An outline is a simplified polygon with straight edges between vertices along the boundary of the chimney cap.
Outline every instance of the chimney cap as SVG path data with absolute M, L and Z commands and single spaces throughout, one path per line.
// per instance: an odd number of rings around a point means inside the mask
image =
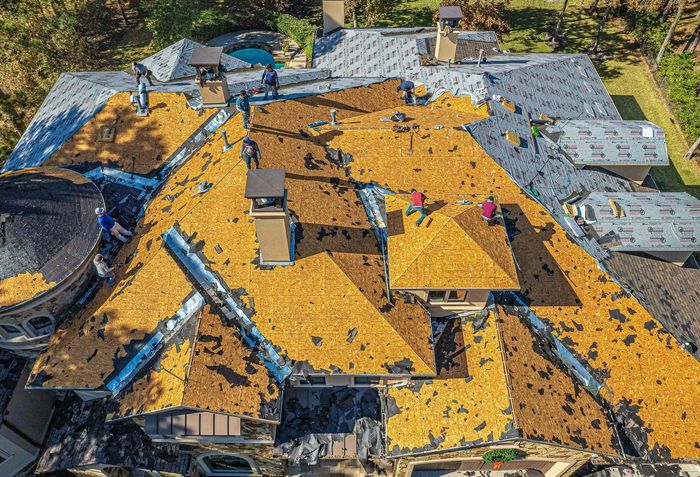
M 189 63 L 192 66 L 215 66 L 219 65 L 223 51 L 223 47 L 201 47 L 193 49 Z
M 285 169 L 279 168 L 274 168 L 270 169 L 252 169 L 247 171 L 247 180 L 245 192 L 245 197 L 250 199 L 265 198 L 275 198 L 284 196 Z
M 440 20 L 459 20 L 463 18 L 463 12 L 459 6 L 443 6 L 439 8 L 439 16 Z

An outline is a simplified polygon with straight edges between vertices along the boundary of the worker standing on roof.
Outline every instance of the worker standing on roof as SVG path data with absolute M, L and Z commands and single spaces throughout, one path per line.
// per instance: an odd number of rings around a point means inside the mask
M 397 88 L 397 92 L 400 92 L 401 98 L 405 100 L 406 104 L 415 104 L 414 91 L 415 86 L 413 82 L 408 80 L 403 80 Z
M 405 215 L 408 216 L 415 212 L 419 212 L 420 216 L 416 222 L 416 225 L 420 226 L 423 221 L 427 216 L 426 210 L 424 204 L 426 198 L 424 194 L 413 189 L 412 188 L 410 198 L 410 203 L 408 207 L 405 212 Z
M 141 76 L 144 76 L 148 81 L 151 87 L 153 83 L 151 79 L 152 73 L 145 65 L 136 62 L 132 62 L 132 71 L 136 74 L 136 78 L 137 88 L 139 85 Z
M 105 209 L 100 207 L 95 210 L 95 212 L 98 216 L 98 221 L 103 230 L 125 243 L 129 240 L 127 237 L 131 237 L 132 233 L 123 227 L 106 212 Z
M 242 114 L 243 120 L 243 125 L 244 129 L 249 129 L 250 111 L 251 111 L 247 91 L 243 90 L 240 95 L 235 104 L 236 110 Z
M 113 285 L 115 276 L 114 267 L 110 267 L 102 254 L 97 254 L 93 261 L 98 277 L 102 279 L 109 285 Z
M 268 64 L 263 72 L 261 82 L 264 89 L 264 100 L 267 100 L 270 90 L 272 90 L 272 99 L 277 99 L 278 97 L 279 80 L 277 72 L 273 68 L 272 64 Z
M 260 150 L 257 143 L 252 139 L 248 135 L 243 139 L 242 146 L 240 156 L 242 159 L 244 156 L 246 165 L 249 170 L 251 169 L 251 159 L 255 162 L 256 169 L 260 168 L 259 164 L 259 160 L 261 156 Z
M 489 196 L 487 200 L 479 205 L 482 210 L 481 219 L 490 223 L 494 222 L 496 218 L 497 209 L 497 205 L 495 204 L 493 196 Z

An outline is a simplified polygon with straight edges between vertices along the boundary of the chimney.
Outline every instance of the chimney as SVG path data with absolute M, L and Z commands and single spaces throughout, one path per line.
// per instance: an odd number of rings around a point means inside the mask
M 254 220 L 257 238 L 260 248 L 260 262 L 264 264 L 290 264 L 293 260 L 291 253 L 291 223 L 286 200 L 287 192 L 284 185 L 285 169 L 252 169 L 247 171 L 247 180 L 245 192 L 245 197 L 251 199 L 250 215 Z
M 344 27 L 345 11 L 345 4 L 344 0 L 323 0 L 322 4 L 323 14 L 323 34 L 325 35 L 338 29 Z
M 437 40 L 435 51 L 435 56 L 438 61 L 450 62 L 455 62 L 458 37 L 458 23 L 463 17 L 460 6 L 446 6 L 439 8 L 439 14 Z

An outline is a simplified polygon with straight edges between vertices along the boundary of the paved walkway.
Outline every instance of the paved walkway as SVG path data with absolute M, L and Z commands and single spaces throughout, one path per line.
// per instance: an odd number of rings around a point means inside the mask
M 260 48 L 268 51 L 272 54 L 276 61 L 286 63 L 286 68 L 305 68 L 307 63 L 307 58 L 303 50 L 292 40 L 279 32 L 260 30 L 248 30 L 227 33 L 217 37 L 207 42 L 207 46 L 221 46 L 227 52 L 243 48 Z M 289 50 L 286 57 L 282 50 L 282 45 L 286 40 L 289 44 Z

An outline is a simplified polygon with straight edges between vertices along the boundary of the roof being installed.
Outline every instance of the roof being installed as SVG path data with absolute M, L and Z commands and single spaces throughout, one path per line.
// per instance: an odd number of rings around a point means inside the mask
M 188 39 L 183 39 L 175 43 L 140 61 L 144 65 L 153 72 L 154 77 L 158 80 L 164 82 L 194 77 L 196 72 L 191 60 L 194 51 L 199 50 L 208 51 L 215 48 L 207 48 L 203 45 Z M 250 64 L 229 55 L 223 54 L 223 49 L 219 47 L 214 57 L 205 59 L 207 65 L 220 63 L 225 67 L 227 71 L 244 68 L 251 68 Z M 213 59 L 213 63 L 208 62 Z
M 101 236 L 101 230 L 94 212 L 96 208 L 104 206 L 103 196 L 94 183 L 77 173 L 66 169 L 52 168 L 37 168 L 4 173 L 0 178 L 0 310 L 21 303 L 49 290 L 69 277 L 87 261 L 92 259 L 92 255 Z
M 585 209 L 587 220 L 592 221 L 592 227 L 605 246 L 615 251 L 687 251 L 700 250 L 700 201 L 686 193 L 640 193 L 592 192 L 577 205 Z
M 566 120 L 557 122 L 553 125 L 539 127 L 544 136 L 558 146 L 565 157 L 577 166 L 614 165 L 646 165 L 655 166 L 668 165 L 669 161 L 663 129 L 647 121 L 589 120 Z
M 471 289 L 504 290 L 519 289 L 519 285 L 516 268 L 505 229 L 502 224 L 490 225 L 481 219 L 481 210 L 478 205 L 489 196 L 468 196 L 469 204 L 458 203 L 468 197 L 451 197 L 449 201 L 430 197 L 426 203 L 429 216 L 419 227 L 416 223 L 416 215 L 406 216 L 404 212 L 409 204 L 407 196 L 386 195 L 386 211 L 388 219 L 388 246 L 390 285 L 393 289 Z

